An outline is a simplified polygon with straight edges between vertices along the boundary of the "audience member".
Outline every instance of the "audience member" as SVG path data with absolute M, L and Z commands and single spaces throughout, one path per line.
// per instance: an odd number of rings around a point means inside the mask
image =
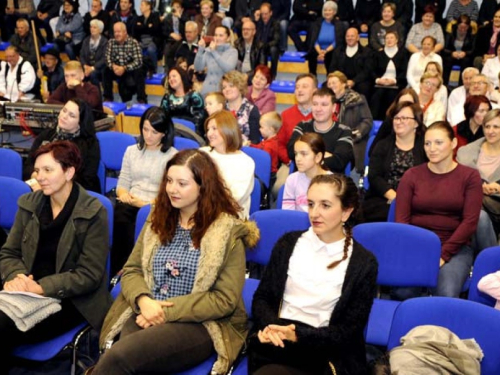
M 307 51 L 307 44 L 301 39 L 300 32 L 303 31 L 309 31 L 310 25 L 320 16 L 322 9 L 323 1 L 319 0 L 293 0 L 293 14 L 288 27 L 288 34 L 292 40 L 297 51 Z
M 479 28 L 476 35 L 473 55 L 474 57 L 474 66 L 480 70 L 485 63 L 487 59 L 494 58 L 496 55 L 497 48 L 500 43 L 500 39 L 499 35 L 500 31 L 500 8 L 495 13 L 495 14 L 491 23 Z
M 275 0 L 271 1 L 272 13 L 275 19 L 279 22 L 280 30 L 280 54 L 283 54 L 288 48 L 288 36 L 287 31 L 291 14 L 292 0 Z
M 235 43 L 235 47 L 238 52 L 238 70 L 248 75 L 250 81 L 252 78 L 253 72 L 258 65 L 263 65 L 267 64 L 266 58 L 267 56 L 262 42 L 256 39 L 256 24 L 250 20 L 245 20 L 242 25 L 242 38 L 238 38 Z
M 166 41 L 164 50 L 165 66 L 165 72 L 166 72 L 175 65 L 175 58 L 176 52 L 186 38 L 185 35 L 185 27 L 188 20 L 188 16 L 186 12 L 184 12 L 184 8 L 182 4 L 182 0 L 175 0 L 170 3 L 171 11 L 166 16 L 162 22 L 162 31 L 163 37 Z
M 441 83 L 441 85 L 434 95 L 434 100 L 441 102 L 446 111 L 448 103 L 448 91 L 445 85 Z M 434 75 L 438 75 L 442 80 L 442 66 L 436 62 L 432 61 L 427 63 L 427 66 L 425 67 L 424 74 L 427 73 Z M 421 89 L 418 85 L 417 93 Z
M 420 79 L 423 74 L 426 67 L 429 62 L 435 62 L 441 66 L 442 66 L 442 59 L 439 54 L 435 53 L 434 48 L 437 41 L 431 36 L 427 36 L 422 39 L 421 45 L 422 49 L 416 52 L 411 55 L 409 60 L 407 72 L 407 77 L 408 85 L 414 89 L 418 92 Z
M 469 16 L 472 21 L 477 21 L 479 13 L 479 8 L 476 0 L 452 0 L 449 6 L 447 11 L 446 18 L 447 22 L 449 22 L 458 19 L 459 15 L 465 14 Z
M 259 236 L 257 227 L 238 220 L 239 207 L 227 189 L 216 165 L 207 154 L 193 149 L 180 152 L 168 162 L 152 214 L 146 223 L 130 257 L 125 266 L 122 278 L 122 290 L 105 319 L 100 341 L 102 348 L 120 332 L 120 340 L 104 354 L 94 370 L 95 375 L 130 371 L 142 373 L 172 373 L 185 370 L 209 358 L 215 348 L 218 358 L 212 367 L 214 372 L 224 374 L 228 372 L 245 343 L 247 319 L 241 294 L 245 280 L 245 248 L 254 246 Z
M 406 87 L 407 83 L 406 78 L 408 59 L 406 49 L 398 47 L 398 36 L 396 32 L 388 31 L 385 36 L 385 46 L 383 50 L 377 51 L 374 55 L 374 62 L 372 74 L 372 78 L 375 84 L 374 92 L 371 98 L 370 108 L 374 119 L 382 119 L 391 103 L 393 102 L 399 91 Z
M 84 162 L 81 167 L 76 173 L 75 181 L 77 182 L 85 189 L 100 193 L 100 183 L 97 175 L 100 158 L 100 150 L 98 141 L 95 134 L 95 129 L 90 106 L 84 100 L 77 98 L 73 98 L 66 103 L 59 114 L 57 126 L 43 130 L 35 139 L 29 154 L 28 163 L 25 169 L 25 179 L 32 178 L 37 178 L 37 174 L 36 169 L 33 173 L 34 154 L 42 145 L 56 141 L 63 140 L 68 140 L 74 143 L 78 148 Z M 32 185 L 32 190 L 37 190 L 41 186 Z
M 17 47 L 18 50 L 23 59 L 30 62 L 34 69 L 37 69 L 38 66 L 34 40 L 33 35 L 30 30 L 29 24 L 27 20 L 23 18 L 19 18 L 16 23 L 16 32 L 10 39 L 10 45 Z M 40 48 L 40 43 L 38 43 L 38 47 Z
M 79 3 L 74 0 L 64 0 L 63 11 L 57 22 L 55 30 L 55 41 L 60 51 L 64 51 L 68 56 L 70 60 L 75 60 L 78 55 L 81 48 L 81 43 L 85 37 L 85 33 L 83 27 L 83 21 L 81 16 L 78 12 Z
M 381 13 L 381 0 L 357 0 L 354 10 L 355 14 L 355 21 L 354 25 L 358 28 L 360 32 L 364 33 L 368 33 L 374 23 L 378 21 Z
M 188 76 L 187 72 L 180 68 L 176 67 L 169 70 L 167 81 L 165 83 L 166 92 L 161 101 L 160 107 L 164 109 L 170 118 L 178 118 L 188 120 L 194 123 L 197 133 L 203 135 L 204 133 L 203 127 L 205 118 L 204 103 L 202 96 L 197 92 L 192 90 L 192 86 Z
M 415 20 L 420 20 L 424 16 L 427 7 L 431 6 L 435 8 L 434 16 L 435 20 L 438 24 L 443 24 L 443 15 L 447 4 L 447 0 L 415 0 Z
M 392 127 L 391 134 L 376 144 L 370 157 L 368 173 L 369 188 L 366 194 L 363 204 L 363 217 L 366 222 L 383 222 L 387 220 L 390 205 L 397 196 L 397 191 L 401 178 L 408 169 L 428 161 L 424 151 L 424 137 L 425 129 L 422 112 L 419 105 L 408 101 L 400 101 L 390 108 L 389 116 Z
M 50 21 L 55 18 L 59 17 L 60 11 L 61 6 L 63 5 L 63 1 L 59 0 L 40 0 L 37 7 L 36 11 L 36 15 L 32 19 L 34 20 L 37 30 L 43 29 L 45 30 L 47 42 L 52 43 L 54 38 L 52 27 L 50 25 Z M 37 33 L 37 36 L 41 36 L 41 34 Z
M 274 80 L 277 74 L 277 69 L 280 52 L 280 28 L 279 21 L 273 18 L 271 4 L 265 1 L 260 7 L 260 20 L 256 23 L 257 31 L 255 39 L 263 44 L 266 55 L 271 58 L 271 74 Z
M 499 88 L 499 81 L 498 74 L 500 71 L 500 43 L 496 49 L 496 56 L 492 58 L 487 59 L 483 66 L 481 73 L 485 75 L 491 83 L 493 88 Z
M 304 232 L 297 231 L 285 234 L 274 247 L 270 261 L 255 293 L 252 306 L 253 327 L 250 334 L 248 367 L 250 373 L 266 375 L 280 374 L 324 374 L 332 372 L 356 374 L 367 373 L 364 332 L 376 292 L 377 264 L 375 257 L 352 238 L 352 231 L 359 204 L 359 197 L 357 188 L 351 179 L 341 175 L 318 175 L 312 180 L 308 192 L 310 228 Z
M 413 17 L 413 8 L 414 10 L 413 0 L 383 0 L 382 6 L 387 3 L 392 3 L 396 6 L 394 18 L 403 26 L 405 31 L 403 35 L 407 35 L 413 23 L 412 21 Z M 401 38 L 404 39 L 402 35 L 401 34 Z
M 162 42 L 161 35 L 161 23 L 159 13 L 153 10 L 153 3 L 148 0 L 141 0 L 140 9 L 142 15 L 137 18 L 134 28 L 134 37 L 139 42 L 143 52 L 143 56 L 147 56 L 148 60 L 144 59 L 145 64 L 148 68 L 148 73 L 150 76 L 156 72 L 158 63 L 158 59 L 157 54 Z
M 85 75 L 81 63 L 77 61 L 69 61 L 64 67 L 64 74 L 65 82 L 60 84 L 52 94 L 48 98 L 47 103 L 52 104 L 65 104 L 69 99 L 78 98 L 84 101 L 94 110 L 103 112 L 102 101 L 99 87 L 84 81 Z
M 178 48 L 175 53 L 175 61 L 182 57 L 186 59 L 188 67 L 188 70 L 194 70 L 194 62 L 196 55 L 198 51 L 198 31 L 196 22 L 192 21 L 187 21 L 185 25 L 185 39 Z
M 127 35 L 134 36 L 134 29 L 137 22 L 137 14 L 134 8 L 134 4 L 132 0 L 119 0 L 119 4 L 117 10 L 111 13 L 110 24 L 109 22 L 110 30 L 110 38 L 114 38 L 114 25 L 117 23 L 123 23 L 126 27 Z M 108 6 L 106 6 L 106 10 L 109 11 Z
M 368 101 L 371 95 L 372 83 L 370 72 L 372 64 L 372 52 L 367 48 L 362 46 L 359 42 L 359 34 L 357 28 L 349 28 L 345 35 L 346 45 L 338 46 L 333 52 L 333 56 L 331 60 L 330 66 L 326 66 L 328 73 L 336 71 L 341 71 L 347 78 L 347 87 L 356 91 L 365 96 Z
M 139 124 L 140 136 L 137 145 L 129 146 L 125 152 L 116 190 L 117 200 L 114 213 L 113 246 L 111 253 L 111 273 L 115 274 L 120 271 L 131 253 L 134 246 L 134 238 L 136 217 L 140 208 L 148 204 L 154 204 L 158 193 L 167 162 L 176 154 L 177 150 L 173 147 L 174 131 L 174 125 L 170 116 L 160 108 L 151 106 L 142 116 Z
M 29 19 L 35 16 L 36 12 L 33 0 L 7 0 L 7 5 L 5 8 L 5 15 L 3 19 L 5 25 L 2 29 L 2 39 L 7 42 L 14 35 L 14 31 L 16 28 L 16 23 L 19 18 Z
M 436 8 L 432 5 L 430 5 L 425 7 L 424 13 L 422 17 L 422 22 L 413 25 L 406 39 L 406 47 L 410 53 L 415 53 L 423 50 L 424 46 L 423 44 L 427 37 L 432 37 L 433 42 L 432 51 L 438 54 L 444 47 L 445 42 L 442 27 L 438 22 L 435 22 L 435 18 Z
M 342 72 L 336 71 L 329 74 L 327 78 L 327 87 L 331 89 L 335 95 L 335 106 L 333 114 L 335 121 L 338 121 L 340 124 L 348 126 L 352 131 L 355 167 L 356 170 L 361 176 L 364 172 L 364 161 L 367 142 L 372 125 L 373 119 L 367 102 L 364 96 L 347 87 L 347 78 Z
M 445 45 L 442 52 L 443 64 L 443 77 L 445 85 L 448 84 L 452 67 L 456 65 L 460 66 L 459 74 L 460 74 L 459 84 L 462 84 L 461 74 L 464 70 L 466 68 L 472 64 L 475 39 L 472 33 L 472 28 L 470 22 L 470 17 L 463 15 L 458 19 L 456 24 L 452 25 L 452 33 L 446 33 L 445 40 Z
M 396 13 L 396 6 L 392 3 L 384 3 L 382 6 L 382 18 L 380 21 L 373 24 L 370 30 L 370 34 L 369 43 L 371 48 L 375 51 L 383 51 L 385 44 L 386 34 L 390 31 L 395 32 L 398 38 L 398 48 L 402 49 L 403 47 L 406 33 L 402 24 L 394 18 Z
M 307 192 L 312 179 L 317 175 L 328 174 L 332 173 L 324 166 L 325 146 L 323 139 L 319 134 L 313 133 L 304 133 L 294 142 L 294 152 L 297 171 L 292 173 L 286 178 L 283 195 L 282 209 L 308 212 L 308 208 Z
M 54 338 L 85 322 L 98 332 L 112 301 L 108 288 L 108 276 L 106 272 L 106 263 L 109 242 L 108 223 L 106 210 L 96 198 L 90 196 L 74 179 L 81 165 L 85 162 L 75 145 L 71 142 L 63 141 L 45 145 L 38 149 L 34 156 L 37 182 L 42 186 L 41 191 L 23 195 L 18 202 L 18 210 L 7 240 L 0 252 L 0 271 L 2 276 L 3 288 L 6 292 L 27 292 L 46 297 L 53 298 L 59 309 L 35 322 L 28 318 L 18 323 L 9 312 L 0 311 L 0 333 L 9 340 L 1 340 L 2 358 L 0 369 L 1 373 L 8 373 L 11 351 L 15 346 L 40 342 Z M 31 317 L 32 311 L 27 311 L 28 306 L 21 301 L 15 306 Z M 27 330 L 20 329 L 25 323 Z
M 492 108 L 491 104 L 487 97 L 482 95 L 472 95 L 467 98 L 464 105 L 464 111 L 465 119 L 453 127 L 457 141 L 457 146 L 455 150 L 455 153 L 462 147 L 479 139 L 484 137 L 483 128 L 484 120 L 485 116 Z
M 82 43 L 82 48 L 80 54 L 80 61 L 83 66 L 85 78 L 87 80 L 91 83 L 99 87 L 103 79 L 103 76 L 106 65 L 106 52 L 108 40 L 102 33 L 104 29 L 104 25 L 102 21 L 98 19 L 93 19 L 90 23 L 90 35 Z
M 469 95 L 469 91 L 471 87 L 472 78 L 480 73 L 477 68 L 471 67 L 466 67 L 461 74 L 463 85 L 458 87 L 451 91 L 448 100 L 447 116 L 447 120 L 452 126 L 456 125 L 465 119 L 462 109 L 466 99 Z
M 456 163 L 453 159 L 453 149 L 457 146 L 452 127 L 447 122 L 436 122 L 429 127 L 425 133 L 425 141 L 424 146 L 429 162 L 408 170 L 403 176 L 399 184 L 396 208 L 396 221 L 421 227 L 432 231 L 439 236 L 442 244 L 439 275 L 437 287 L 433 294 L 438 296 L 459 297 L 463 285 L 469 274 L 473 262 L 474 252 L 469 243 L 477 228 L 482 199 L 481 178 L 476 170 Z M 414 288 L 399 288 L 393 292 L 396 298 L 402 300 L 420 295 L 421 291 Z
M 207 94 L 204 101 L 205 103 L 205 109 L 208 115 L 209 116 L 224 109 L 226 104 L 226 100 L 222 93 L 220 92 L 212 92 Z
M 127 102 L 131 100 L 135 91 L 137 94 L 137 99 L 139 103 L 147 103 L 147 97 L 145 91 L 145 73 L 143 67 L 143 63 L 141 49 L 139 43 L 127 34 L 127 28 L 123 22 L 117 22 L 114 26 L 114 38 L 109 40 L 106 51 L 106 66 L 104 70 L 103 85 L 103 91 L 104 101 L 113 101 L 113 93 L 112 88 L 113 80 L 119 78 L 118 89 L 123 102 Z M 119 0 L 122 2 L 127 0 Z
M 330 67 L 333 56 L 333 51 L 337 48 L 343 48 L 345 41 L 345 34 L 346 30 L 343 22 L 335 19 L 337 12 L 337 3 L 331 0 L 329 0 L 324 3 L 322 10 L 322 17 L 319 17 L 310 27 L 308 35 L 310 44 L 308 48 L 307 60 L 310 73 L 316 75 L 317 71 L 317 65 L 318 61 L 324 62 L 325 67 Z
M 64 71 L 61 64 L 59 53 L 56 49 L 50 47 L 43 55 L 43 63 L 42 68 L 37 70 L 37 77 L 41 80 L 42 84 L 42 93 L 41 93 L 43 101 L 46 102 L 51 94 L 56 90 L 59 85 L 64 84 L 65 80 L 64 75 Z
M 259 129 L 260 114 L 258 108 L 252 104 L 246 99 L 247 87 L 247 78 L 243 73 L 233 70 L 223 75 L 221 82 L 221 90 L 226 100 L 226 109 L 232 113 L 237 120 L 243 139 L 243 144 L 245 145 L 249 143 L 258 144 L 261 139 Z
M 420 86 L 418 94 L 419 96 L 419 102 L 422 109 L 424 125 L 429 126 L 433 123 L 439 121 L 445 121 L 446 109 L 440 101 L 435 99 L 435 95 L 442 85 L 442 79 L 439 75 L 430 73 L 424 73 L 420 79 Z
M 224 181 L 226 185 L 230 190 L 233 197 L 243 209 L 239 214 L 241 218 L 248 218 L 251 201 L 251 195 L 254 185 L 254 178 L 255 164 L 252 158 L 241 151 L 242 143 L 242 138 L 240 128 L 234 116 L 228 111 L 223 110 L 214 113 L 206 120 L 205 125 L 206 135 L 210 145 L 199 149 L 207 152 L 217 165 Z
M 200 36 L 204 40 L 206 44 L 210 44 L 215 36 L 216 29 L 222 25 L 221 18 L 214 14 L 214 3 L 210 0 L 203 0 L 200 2 L 201 12 L 195 16 L 194 21 L 197 23 Z
M 495 13 L 498 9 L 498 2 L 495 0 L 482 0 L 481 5 L 479 10 L 478 23 L 479 26 L 485 25 L 492 22 Z
M 335 94 L 328 88 L 322 88 L 314 92 L 312 100 L 312 120 L 299 123 L 294 129 L 290 139 L 287 145 L 288 153 L 291 160 L 294 160 L 294 146 L 296 139 L 305 133 L 310 132 L 316 133 L 321 135 L 325 143 L 326 149 L 324 162 L 327 168 L 336 173 L 343 173 L 348 163 L 354 160 L 353 150 L 352 133 L 350 128 L 336 121 L 332 120 L 333 112 L 335 108 Z
M 194 70 L 200 72 L 206 68 L 207 73 L 202 88 L 201 93 L 204 97 L 208 92 L 218 91 L 220 87 L 220 82 L 224 74 L 236 68 L 238 59 L 238 53 L 236 49 L 232 47 L 231 40 L 231 31 L 224 26 L 216 27 L 214 38 L 207 47 L 204 38 L 199 40 L 198 44 L 199 48 L 194 61 Z
M 14 46 L 9 46 L 5 51 L 5 55 L 6 61 L 0 61 L 0 100 L 7 100 L 12 102 L 16 102 L 22 98 L 28 99 L 32 99 L 39 96 L 39 87 L 36 83 L 37 79 L 33 66 L 19 54 L 19 50 Z
M 269 87 L 272 81 L 271 71 L 267 65 L 258 65 L 255 69 L 252 80 L 252 85 L 248 89 L 246 96 L 250 103 L 257 107 L 261 115 L 276 110 L 276 95 Z
M 108 12 L 103 9 L 101 0 L 92 0 L 91 6 L 91 10 L 87 13 L 85 15 L 83 19 L 83 25 L 85 33 L 88 37 L 92 35 L 91 29 L 92 21 L 97 20 L 101 21 L 103 25 L 101 32 L 107 39 L 109 36 L 110 20 L 110 16 Z

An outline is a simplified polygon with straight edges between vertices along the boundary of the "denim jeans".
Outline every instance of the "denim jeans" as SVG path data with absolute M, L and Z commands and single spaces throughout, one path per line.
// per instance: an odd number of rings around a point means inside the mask
M 469 275 L 473 263 L 474 255 L 474 251 L 472 247 L 468 245 L 463 245 L 457 253 L 446 263 L 442 266 L 439 272 L 438 285 L 434 293 L 436 296 L 459 297 L 464 283 Z
M 477 227 L 476 232 L 472 238 L 471 246 L 474 250 L 476 255 L 480 252 L 486 248 L 494 246 L 498 246 L 498 240 L 495 232 L 490 218 L 486 211 L 481 210 Z
M 287 31 L 289 22 L 288 19 L 284 19 L 279 21 L 280 31 L 280 52 L 288 51 L 287 50 L 288 46 L 288 36 Z

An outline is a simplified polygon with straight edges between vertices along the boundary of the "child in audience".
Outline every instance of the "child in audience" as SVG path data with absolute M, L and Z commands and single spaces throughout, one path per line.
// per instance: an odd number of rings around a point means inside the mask
M 271 155 L 271 187 L 276 180 L 276 175 L 280 162 L 287 164 L 291 161 L 290 160 L 284 148 L 280 148 L 278 144 L 277 133 L 282 125 L 281 117 L 278 113 L 273 111 L 274 112 L 269 112 L 261 116 L 259 124 L 260 124 L 260 128 L 259 128 L 261 135 L 264 140 L 257 144 L 250 144 L 251 147 L 257 148 L 265 151 Z
M 296 167 L 298 171 L 288 176 L 285 183 L 283 199 L 282 209 L 293 210 L 308 212 L 308 207 L 307 192 L 312 178 L 318 175 L 325 174 L 331 174 L 323 163 L 325 152 L 325 145 L 323 139 L 319 134 L 313 133 L 305 133 L 298 138 L 294 145 Z
M 210 92 L 205 98 L 205 109 L 207 112 L 209 116 L 224 109 L 226 100 L 222 93 L 218 92 Z

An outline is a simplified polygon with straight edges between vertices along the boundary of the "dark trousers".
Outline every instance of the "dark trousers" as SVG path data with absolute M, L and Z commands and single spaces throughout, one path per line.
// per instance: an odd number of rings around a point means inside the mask
M 111 253 L 111 275 L 114 276 L 122 269 L 133 249 L 135 241 L 135 224 L 137 215 L 139 208 L 117 201 L 115 208 L 114 215 L 113 242 Z
M 375 87 L 374 92 L 371 98 L 370 104 L 370 108 L 374 120 L 384 120 L 386 116 L 386 112 L 389 107 L 395 99 L 400 89 L 396 88 Z
M 271 60 L 271 69 L 272 79 L 274 80 L 277 74 L 277 69 L 280 52 L 278 46 L 268 46 L 267 49 L 267 56 L 270 56 Z
M 145 73 L 141 67 L 131 71 L 126 71 L 121 77 L 114 74 L 113 70 L 108 67 L 106 67 L 104 71 L 103 82 L 103 93 L 104 99 L 113 99 L 113 81 L 118 80 L 118 87 L 120 96 L 123 102 L 131 101 L 135 92 L 137 95 L 137 101 L 147 102 L 147 97 L 145 91 Z
M 317 73 L 318 58 L 318 54 L 314 48 L 313 50 L 308 53 L 307 58 L 310 73 L 316 75 Z M 325 67 L 330 67 L 333 56 L 333 50 L 325 54 L 325 57 L 324 61 Z
M 3 41 L 9 41 L 12 36 L 15 32 L 16 26 L 16 22 L 21 17 L 15 14 L 11 14 L 13 15 L 4 15 L 1 30 L 2 36 L 1 36 Z
M 135 320 L 137 316 L 133 315 L 124 325 L 120 338 L 116 344 L 102 356 L 92 375 L 101 375 L 150 374 L 155 373 L 167 374 L 180 372 L 195 366 L 208 358 L 213 352 L 213 344 L 208 332 L 201 323 L 167 323 L 143 329 L 136 325 Z
M 294 43 L 295 47 L 296 47 L 297 51 L 306 51 L 307 47 L 306 43 L 301 40 L 299 33 L 301 31 L 308 31 L 310 26 L 311 22 L 306 20 L 300 20 L 293 18 L 288 26 L 288 34 Z
M 30 19 L 34 20 L 36 29 L 37 35 L 39 38 L 43 38 L 40 32 L 40 29 L 44 29 L 46 33 L 46 41 L 50 43 L 52 43 L 54 38 L 53 32 L 51 27 L 49 23 L 51 19 L 52 18 L 48 17 L 44 20 L 42 20 L 35 16 Z
M 165 64 L 164 66 L 166 74 L 170 69 L 176 65 L 175 56 L 175 54 L 177 50 L 182 43 L 182 41 L 168 40 L 165 46 L 164 51 L 164 57 Z

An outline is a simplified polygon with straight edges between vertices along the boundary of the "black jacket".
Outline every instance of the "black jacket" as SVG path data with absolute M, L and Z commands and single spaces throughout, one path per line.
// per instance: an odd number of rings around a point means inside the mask
M 101 36 L 97 49 L 94 56 L 94 63 L 92 63 L 92 58 L 90 48 L 90 35 L 82 43 L 82 47 L 80 53 L 80 60 L 82 65 L 86 65 L 93 66 L 97 70 L 104 70 L 106 63 L 105 52 L 106 52 L 108 40 L 103 36 Z
M 41 0 L 37 7 L 37 12 L 45 13 L 49 13 L 49 18 L 53 18 L 58 16 L 59 14 L 60 9 L 63 4 L 63 1 L 59 0 Z
M 478 24 L 481 25 L 485 23 L 486 22 L 491 22 L 493 19 L 495 11 L 500 8 L 496 0 L 483 0 L 480 7 L 478 20 Z
M 314 22 L 317 18 L 322 16 L 322 12 L 323 2 L 322 0 L 295 0 L 293 3 L 293 10 L 294 14 L 291 20 L 309 21 Z M 313 12 L 311 14 L 308 12 Z
M 126 21 L 127 34 L 130 36 L 134 36 L 134 31 L 137 20 L 137 15 L 134 9 L 131 9 L 131 12 Z M 121 18 L 120 17 L 119 11 L 118 11 L 112 15 L 110 19 L 109 28 L 110 29 L 109 33 L 110 39 L 114 37 L 114 34 L 113 27 L 116 22 L 122 22 Z
M 268 27 L 270 28 L 266 38 L 264 35 L 264 31 L 266 26 L 261 19 L 256 23 L 256 32 L 255 39 L 261 42 L 267 48 L 277 46 L 279 46 L 280 38 L 280 31 L 279 22 L 272 18 L 269 22 Z
M 279 20 L 279 21 L 284 20 L 288 20 L 290 19 L 291 9 L 291 3 L 293 3 L 289 0 L 272 0 L 271 3 L 273 18 Z
M 308 46 L 308 52 L 314 51 L 314 47 L 319 35 L 323 21 L 323 17 L 319 17 L 310 27 L 308 34 L 308 38 L 307 39 L 309 43 Z M 335 49 L 339 48 L 343 48 L 345 45 L 345 39 L 346 27 L 344 22 L 338 20 L 334 20 L 333 22 L 335 29 L 335 33 L 336 45 Z
M 358 51 L 352 58 L 348 58 L 346 54 L 346 46 L 344 45 L 334 50 L 331 64 L 328 68 L 328 72 L 340 71 L 347 75 L 348 80 L 353 80 L 355 84 L 365 82 L 370 80 L 371 76 L 370 72 L 372 67 L 372 53 L 371 49 L 362 46 L 358 43 Z M 355 71 L 354 75 L 345 73 L 348 71 Z M 346 67 L 348 63 L 350 67 Z
M 457 25 L 454 25 L 452 29 L 452 33 L 445 33 L 445 44 L 444 48 L 442 52 L 443 57 L 451 57 L 452 52 L 455 52 L 456 50 L 454 43 L 456 39 Z M 465 38 L 464 43 L 462 47 L 462 51 L 466 53 L 466 56 L 470 57 L 474 51 L 475 43 L 475 38 L 472 34 L 471 28 L 469 28 Z
M 336 2 L 338 6 L 338 10 L 336 16 L 339 20 L 347 22 L 349 25 L 354 24 L 355 16 L 353 1 L 354 0 L 337 0 Z
M 363 375 L 367 373 L 365 352 L 364 329 L 367 323 L 373 300 L 376 294 L 376 281 L 378 269 L 378 263 L 373 255 L 354 240 L 352 256 L 349 261 L 340 297 L 332 313 L 328 327 L 317 328 L 298 322 L 294 322 L 298 341 L 294 345 L 302 346 L 305 350 L 312 351 L 319 357 L 332 362 L 338 374 Z M 275 245 L 268 265 L 253 298 L 252 309 L 254 324 L 252 331 L 256 332 L 271 324 L 288 325 L 290 321 L 280 319 L 278 316 L 286 285 L 289 262 L 297 242 L 303 232 L 291 232 L 284 235 Z M 311 360 L 309 357 L 303 360 Z
M 254 38 L 250 51 L 250 63 L 252 71 L 254 70 L 257 65 L 266 64 L 266 54 L 264 49 L 264 45 L 259 41 Z M 241 64 L 243 62 L 245 54 L 245 42 L 243 38 L 239 38 L 235 43 L 235 47 L 238 51 L 238 60 Z
M 397 85 L 400 91 L 407 86 L 407 81 L 406 76 L 407 72 L 408 58 L 407 53 L 405 48 L 399 48 L 397 53 L 392 59 L 395 65 L 396 69 L 396 75 Z M 387 68 L 388 63 L 391 59 L 387 56 L 384 50 L 380 51 L 377 51 L 374 53 L 372 74 L 372 78 L 375 83 L 375 78 L 379 78 L 383 76 Z
M 174 32 L 173 20 L 173 16 L 170 12 L 165 18 L 162 23 L 161 25 L 163 38 L 168 41 L 173 41 L 174 39 L 170 37 L 170 34 Z M 184 40 L 185 37 L 185 24 L 188 20 L 188 16 L 187 12 L 183 12 L 179 20 L 179 32 Z
M 355 23 L 358 27 L 363 24 L 367 24 L 369 29 L 372 24 L 381 19 L 381 0 L 357 0 L 355 8 Z
M 485 54 L 487 54 L 490 46 L 490 40 L 492 36 L 493 32 L 493 26 L 491 22 L 490 24 L 480 27 L 477 32 L 474 50 L 474 56 L 481 56 L 481 57 Z M 494 51 L 495 54 L 500 43 L 500 31 L 497 35 L 497 42 Z
M 146 20 L 144 15 L 137 17 L 134 29 L 134 38 L 138 40 L 142 48 L 141 39 L 144 36 L 151 36 L 155 44 L 158 48 L 161 47 L 162 35 L 161 36 L 162 31 L 160 17 L 157 11 L 153 11 Z

